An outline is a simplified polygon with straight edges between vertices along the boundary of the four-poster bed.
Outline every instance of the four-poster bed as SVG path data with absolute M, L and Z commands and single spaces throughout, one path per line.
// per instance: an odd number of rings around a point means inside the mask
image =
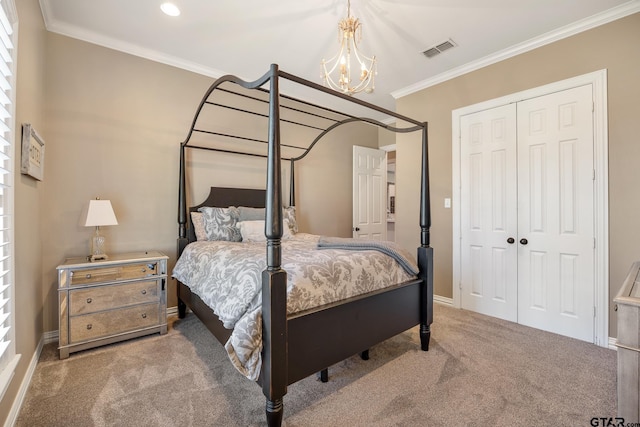
M 225 76 L 215 81 L 205 94 L 197 110 L 187 137 L 180 147 L 179 220 L 178 256 L 182 256 L 190 243 L 197 241 L 190 213 L 213 208 L 229 209 L 233 207 L 264 208 L 264 242 L 261 247 L 266 247 L 265 267 L 258 280 L 261 303 L 258 320 L 261 337 L 260 365 L 256 376 L 266 398 L 266 413 L 268 426 L 281 426 L 283 414 L 283 400 L 288 385 L 317 372 L 325 372 L 328 367 L 355 354 L 365 352 L 374 345 L 420 324 L 421 348 L 428 351 L 433 301 L 433 252 L 429 244 L 430 213 L 427 145 L 427 124 L 409 118 L 328 89 L 280 70 L 273 64 L 266 74 L 254 82 L 247 82 L 233 76 Z M 354 122 L 364 122 L 397 132 L 422 132 L 422 165 L 420 203 L 420 246 L 417 251 L 417 264 L 415 272 L 395 283 L 387 283 L 385 288 L 372 290 L 296 312 L 288 311 L 288 286 L 293 272 L 283 268 L 292 254 L 282 250 L 292 244 L 283 239 L 288 223 L 284 218 L 281 161 L 290 161 L 289 206 L 295 206 L 294 163 L 304 158 L 320 139 L 337 127 Z M 209 197 L 202 204 L 188 208 L 186 198 L 186 152 L 189 148 L 267 158 L 266 190 L 212 187 Z M 397 119 L 399 125 L 391 126 L 370 118 L 358 117 L 280 94 L 280 81 L 301 85 L 313 90 Z M 179 316 L 184 318 L 187 306 L 224 345 L 233 334 L 204 299 L 179 279 L 178 286 Z M 228 133 L 224 123 L 221 130 L 207 127 L 205 117 L 210 117 L 209 108 L 220 114 L 250 114 L 267 121 L 267 138 Z M 281 143 L 281 127 L 304 127 L 313 134 L 307 145 Z M 214 143 L 195 142 L 195 134 L 211 138 Z M 266 148 L 266 152 L 254 149 L 255 145 Z M 240 98 L 241 104 L 230 100 Z M 223 99 L 222 104 L 214 95 Z

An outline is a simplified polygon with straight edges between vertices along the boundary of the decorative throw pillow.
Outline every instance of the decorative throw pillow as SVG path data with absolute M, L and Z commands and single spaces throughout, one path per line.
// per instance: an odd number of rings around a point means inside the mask
M 191 212 L 191 217 L 194 230 L 196 238 L 199 241 L 203 240 L 207 240 L 207 236 L 205 231 L 203 215 L 201 212 Z
M 243 221 L 264 220 L 265 218 L 265 208 L 257 208 L 240 206 L 238 207 L 239 215 L 239 221 Z
M 290 232 L 293 234 L 298 233 L 298 228 L 296 220 L 296 210 L 295 206 L 290 206 L 288 207 L 284 207 L 283 210 L 283 216 L 284 220 L 288 221 Z
M 242 221 L 237 223 L 240 230 L 243 242 L 266 242 L 265 229 L 265 220 L 252 220 L 250 221 Z M 283 233 L 282 240 L 290 239 L 292 236 L 288 222 L 288 220 L 284 220 L 283 229 Z
M 208 207 L 202 207 L 198 209 L 203 215 L 204 227 L 208 241 L 220 240 L 236 242 L 240 242 L 242 239 L 239 228 L 237 226 L 239 215 L 238 209 L 235 207 L 224 208 Z
M 291 227 L 288 219 L 284 219 L 283 222 L 283 234 L 282 239 L 291 239 L 293 236 L 293 232 L 291 231 Z

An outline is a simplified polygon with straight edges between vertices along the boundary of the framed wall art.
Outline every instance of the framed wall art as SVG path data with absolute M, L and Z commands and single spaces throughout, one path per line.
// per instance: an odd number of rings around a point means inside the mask
M 43 180 L 44 172 L 45 142 L 36 131 L 29 123 L 24 123 L 22 126 L 22 146 L 21 173 L 24 174 L 29 175 L 38 180 Z

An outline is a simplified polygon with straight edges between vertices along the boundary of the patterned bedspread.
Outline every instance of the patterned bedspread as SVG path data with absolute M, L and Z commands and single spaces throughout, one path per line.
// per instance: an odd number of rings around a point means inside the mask
M 261 316 L 261 274 L 266 268 L 266 250 L 265 243 L 214 241 L 198 241 L 188 245 L 174 267 L 173 277 L 186 285 L 208 305 L 232 333 L 225 346 L 231 360 L 239 371 L 251 380 L 257 380 L 261 366 L 262 333 Z M 287 271 L 287 310 L 290 314 L 372 291 L 409 280 L 414 277 L 408 273 L 391 257 L 375 250 L 357 251 L 338 249 L 317 249 L 319 236 L 299 232 L 292 239 L 282 240 L 282 268 Z

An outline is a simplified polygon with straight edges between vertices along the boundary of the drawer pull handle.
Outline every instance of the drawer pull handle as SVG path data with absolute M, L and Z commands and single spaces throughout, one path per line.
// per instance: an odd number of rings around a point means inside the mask
M 146 289 L 144 289 L 141 291 L 142 295 L 146 295 L 147 292 Z
M 147 318 L 147 314 L 145 313 L 143 313 L 142 316 L 143 319 L 146 319 Z
M 87 298 L 87 301 L 86 299 L 87 304 L 90 304 L 92 302 L 92 298 Z
M 92 278 L 91 277 L 91 274 L 86 274 L 85 278 L 88 279 Z
M 143 273 L 147 272 L 146 271 L 146 269 L 144 268 L 140 271 Z
M 86 328 L 88 329 L 86 330 L 91 330 L 92 328 L 92 324 L 87 324 Z

